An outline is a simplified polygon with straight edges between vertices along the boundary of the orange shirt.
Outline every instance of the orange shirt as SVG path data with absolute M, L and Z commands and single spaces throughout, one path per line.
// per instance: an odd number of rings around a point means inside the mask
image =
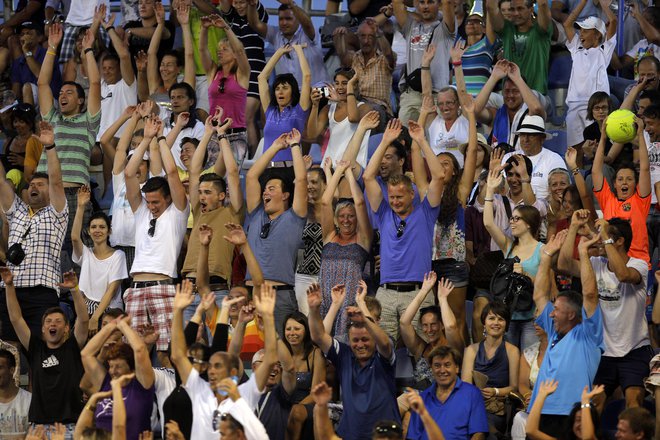
M 633 234 L 631 246 L 628 255 L 635 258 L 642 259 L 650 264 L 649 252 L 648 233 L 646 224 L 646 220 L 650 210 L 651 200 L 651 194 L 645 197 L 641 197 L 638 189 L 633 196 L 623 201 L 619 200 L 611 190 L 606 179 L 603 179 L 603 188 L 599 191 L 594 190 L 597 199 L 603 212 L 604 219 L 608 220 L 614 217 L 622 218 L 629 221 L 631 225 Z

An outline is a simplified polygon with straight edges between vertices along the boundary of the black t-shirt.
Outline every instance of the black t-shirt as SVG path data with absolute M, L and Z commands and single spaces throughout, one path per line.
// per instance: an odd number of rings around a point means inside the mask
M 280 383 L 269 392 L 263 394 L 257 406 L 256 413 L 258 417 L 264 426 L 269 436 L 269 440 L 284 440 L 290 411 L 292 406 L 288 395 Z
M 353 16 L 361 23 L 364 19 L 377 16 L 380 12 L 380 9 L 390 3 L 390 0 L 371 0 L 366 8 L 360 13 L 355 15 L 351 14 Z M 350 8 L 351 4 L 356 0 L 347 0 L 348 8 Z
M 163 404 L 163 414 L 165 423 L 171 420 L 176 421 L 180 430 L 186 439 L 190 439 L 192 427 L 193 412 L 192 407 L 192 402 L 187 392 L 183 386 L 178 385 L 166 399 Z M 164 430 L 162 435 L 165 435 Z
M 32 333 L 26 355 L 32 372 L 32 398 L 29 410 L 29 421 L 38 424 L 51 424 L 56 422 L 67 423 L 75 423 L 83 408 L 82 394 L 79 385 L 84 372 L 78 345 L 74 336 L 69 337 L 63 345 L 55 349 L 50 349 L 39 335 Z
M 171 50 L 173 47 L 176 29 L 174 25 L 171 21 L 167 20 L 165 24 L 166 29 L 170 32 L 170 37 L 167 39 L 162 39 L 158 51 L 158 60 L 160 61 L 165 53 Z M 132 35 L 129 41 L 129 51 L 133 59 L 137 56 L 138 52 L 143 51 L 147 53 L 151 40 Z M 139 28 L 143 27 L 142 21 L 132 21 L 124 24 L 124 29 L 127 30 L 133 28 Z

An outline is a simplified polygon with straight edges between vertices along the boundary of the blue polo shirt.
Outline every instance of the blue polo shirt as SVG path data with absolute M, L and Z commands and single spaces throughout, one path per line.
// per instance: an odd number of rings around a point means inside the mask
M 468 439 L 475 433 L 485 433 L 489 432 L 488 420 L 484 402 L 482 395 L 478 388 L 471 384 L 463 382 L 457 377 L 454 387 L 446 401 L 442 403 L 437 397 L 437 382 L 419 394 L 420 395 L 429 413 L 440 428 L 446 439 Z M 412 412 L 408 429 L 407 438 L 413 440 L 429 440 L 422 421 L 417 413 Z
M 381 283 L 402 282 L 422 282 L 425 274 L 431 270 L 431 260 L 433 245 L 433 231 L 441 206 L 432 207 L 426 197 L 418 205 L 414 207 L 410 215 L 405 219 L 406 225 L 400 237 L 396 235 L 402 220 L 391 208 L 387 199 L 384 197 L 376 213 L 380 231 Z
M 396 397 L 395 370 L 396 358 L 393 352 L 391 359 L 384 359 L 377 351 L 366 367 L 360 367 L 350 347 L 334 339 L 333 344 L 326 355 L 336 368 L 339 379 L 343 404 L 343 414 L 336 432 L 341 438 L 355 440 L 370 440 L 374 425 L 381 420 L 392 420 L 400 422 L 400 417 Z
M 580 401 L 583 388 L 592 384 L 600 362 L 601 355 L 605 348 L 603 341 L 603 324 L 600 306 L 598 306 L 592 316 L 588 318 L 584 309 L 582 311 L 582 322 L 568 332 L 563 338 L 559 339 L 554 326 L 554 320 L 549 316 L 555 306 L 549 301 L 541 314 L 535 322 L 548 334 L 548 346 L 537 379 L 537 383 L 550 379 L 558 380 L 559 385 L 556 391 L 547 397 L 542 410 L 542 414 L 555 415 L 569 415 L 574 404 Z M 535 387 L 529 405 L 531 409 L 536 397 L 539 387 Z
M 12 83 L 18 83 L 22 85 L 29 83 L 37 84 L 37 78 L 28 67 L 25 55 L 22 55 L 12 62 L 10 75 Z M 51 90 L 56 100 L 59 95 L 60 89 L 62 85 L 62 77 L 58 65 L 58 58 L 56 58 L 52 74 L 51 85 Z M 42 64 L 47 50 L 39 44 L 33 52 L 34 60 L 41 64 Z

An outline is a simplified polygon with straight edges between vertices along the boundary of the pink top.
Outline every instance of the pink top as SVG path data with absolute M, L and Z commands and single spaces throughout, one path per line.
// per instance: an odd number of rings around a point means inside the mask
M 225 77 L 222 69 L 219 69 L 213 80 L 209 85 L 208 89 L 210 109 L 211 116 L 219 105 L 224 109 L 224 114 L 223 118 L 232 118 L 233 121 L 232 128 L 246 128 L 245 116 L 247 97 L 247 89 L 242 87 L 238 82 L 235 73 Z

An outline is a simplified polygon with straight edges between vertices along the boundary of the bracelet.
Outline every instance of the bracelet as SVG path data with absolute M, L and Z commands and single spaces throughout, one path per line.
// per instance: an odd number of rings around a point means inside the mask
M 225 134 L 220 134 L 222 135 L 218 135 L 217 138 L 219 140 L 225 139 L 225 140 L 227 139 L 227 135 Z
M 592 407 L 591 403 L 587 403 L 585 404 L 581 404 L 581 408 L 583 409 L 586 408 L 590 408 Z
M 166 140 L 166 137 L 164 136 L 159 136 L 157 139 L 158 144 L 161 140 Z
M 57 55 L 56 52 L 49 50 L 48 49 L 47 54 L 55 56 Z
M 370 321 L 375 324 L 375 321 L 373 317 L 369 316 L 365 316 L 365 320 L 366 319 Z
M 108 33 L 110 32 L 110 31 L 115 29 L 114 26 L 110 26 L 105 29 L 107 34 Z
M 387 19 L 388 17 L 388 19 L 392 17 L 392 15 L 387 15 L 384 11 L 383 14 Z
M 544 249 L 541 251 L 546 255 L 552 258 L 553 256 L 553 254 L 551 254 Z
M 46 146 L 44 144 L 44 147 L 47 151 L 52 150 L 56 145 L 54 144 L 53 144 Z
M 493 202 L 493 199 L 484 199 L 484 202 Z
M 289 144 L 288 147 L 291 148 L 298 146 L 296 147 L 301 147 L 300 143 L 291 143 L 293 144 Z
M 94 407 L 90 404 L 89 403 L 86 407 L 86 409 L 92 412 L 95 412 L 95 405 Z
M 462 64 L 462 60 L 458 60 L 460 61 L 452 61 L 452 65 L 455 66 L 461 66 Z
M 500 393 L 498 388 L 494 388 L 495 392 L 495 396 L 499 396 L 500 394 Z
M 93 48 L 88 48 L 84 50 L 84 54 L 86 54 L 90 52 L 93 52 Z
M 576 175 L 580 173 L 580 171 L 579 167 L 575 167 L 575 168 L 571 170 L 573 175 L 575 176 Z
M 423 70 L 430 70 L 430 66 L 421 66 L 420 69 Z

